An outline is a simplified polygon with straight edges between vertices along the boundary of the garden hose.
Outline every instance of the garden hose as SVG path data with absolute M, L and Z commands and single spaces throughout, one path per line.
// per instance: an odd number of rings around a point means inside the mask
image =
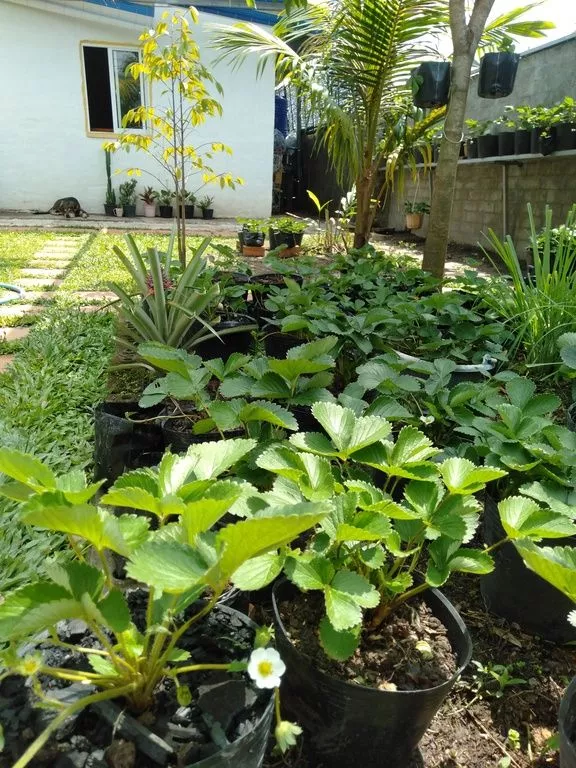
M 4 297 L 0 297 L 0 305 L 5 304 L 11 301 L 16 301 L 23 298 L 25 292 L 24 288 L 12 285 L 5 283 L 0 283 L 0 289 L 5 289 L 9 291 L 14 293 L 16 295 Z
M 457 364 L 454 369 L 454 373 L 483 373 L 488 374 L 495 367 L 497 360 L 489 355 L 485 354 L 480 364 Z M 425 362 L 419 358 L 394 350 L 394 353 L 403 361 L 409 363 L 420 363 Z

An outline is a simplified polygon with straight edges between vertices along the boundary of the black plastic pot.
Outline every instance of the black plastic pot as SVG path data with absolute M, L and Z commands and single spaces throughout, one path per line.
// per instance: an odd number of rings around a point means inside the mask
M 266 353 L 269 357 L 286 358 L 288 351 L 307 342 L 304 338 L 292 333 L 282 333 L 276 326 L 268 325 L 263 328 L 264 338 L 264 344 Z
M 556 151 L 556 135 L 553 129 L 552 132 L 545 136 L 540 135 L 539 144 L 539 150 L 542 155 L 545 156 L 549 155 Z
M 304 233 L 302 232 L 298 233 L 284 232 L 280 230 L 274 230 L 270 227 L 269 232 L 270 249 L 274 249 L 283 245 L 287 248 L 293 248 L 302 244 Z
M 213 219 L 214 210 L 212 209 L 202 209 L 202 217 L 204 220 L 208 220 Z
M 498 143 L 498 155 L 501 156 L 513 155 L 515 152 L 515 136 L 514 132 L 502 132 L 497 135 Z
M 287 667 L 282 684 L 282 707 L 307 730 L 306 741 L 316 760 L 312 765 L 320 765 L 324 768 L 342 768 L 356 765 L 365 768 L 406 768 L 410 761 L 410 756 L 461 673 L 469 662 L 472 654 L 472 643 L 466 626 L 452 604 L 438 590 L 430 590 L 423 594 L 423 598 L 446 627 L 452 647 L 458 658 L 458 668 L 455 674 L 443 684 L 426 690 L 414 691 L 385 691 L 334 679 L 320 670 L 293 645 L 284 628 L 279 611 L 279 604 L 293 594 L 293 586 L 284 580 L 275 585 L 273 595 L 276 645 Z
M 556 144 L 556 151 L 566 151 L 576 149 L 576 123 L 563 123 L 555 126 Z
M 277 272 L 268 272 L 258 275 L 254 275 L 250 281 L 254 288 L 252 291 L 252 298 L 253 312 L 254 316 L 260 320 L 266 313 L 265 303 L 270 293 L 271 286 L 285 287 L 284 275 Z M 288 276 L 302 286 L 303 278 L 297 274 L 292 274 Z
M 160 412 L 160 407 L 142 410 L 134 403 L 107 402 L 96 406 L 95 414 L 94 475 L 97 480 L 106 478 L 110 484 L 126 471 L 142 467 L 153 466 L 158 463 L 164 451 L 164 440 L 160 424 L 156 422 L 140 423 L 126 419 L 125 413 L 134 413 L 133 419 L 151 419 Z
M 446 105 L 448 102 L 451 78 L 451 66 L 449 62 L 433 61 L 422 62 L 412 73 L 417 77 L 422 79 L 415 94 L 413 99 L 415 106 L 422 108 L 431 108 Z
M 520 55 L 512 53 L 495 52 L 497 53 L 487 53 L 481 58 L 478 82 L 478 96 L 482 98 L 493 99 L 505 97 L 511 94 L 514 86 Z
M 530 150 L 531 154 L 537 154 L 548 155 L 555 151 L 555 137 L 553 133 L 551 133 L 551 129 L 535 128 L 531 130 L 530 139 Z M 541 134 L 547 129 L 548 135 L 544 136 Z
M 468 138 L 466 141 L 466 151 L 468 159 L 476 159 L 478 156 L 478 138 Z
M 564 694 L 560 703 L 559 718 L 560 760 L 560 768 L 576 768 L 576 747 L 575 743 L 576 737 L 576 676 L 571 682 Z
M 576 432 L 576 403 L 570 406 L 567 410 L 566 415 L 566 426 L 572 431 Z
M 186 219 L 190 219 L 194 218 L 194 205 L 192 204 L 188 204 L 184 206 L 185 213 L 185 217 Z
M 171 426 L 172 420 L 166 419 L 161 429 L 166 447 L 170 447 L 173 453 L 185 453 L 190 446 L 208 442 L 215 442 L 222 439 L 221 435 L 217 432 L 212 432 L 200 435 L 195 435 L 192 431 L 192 426 L 186 431 L 175 429 Z M 225 433 L 225 439 L 240 438 L 245 436 L 244 430 L 240 429 Z
M 531 130 L 522 129 L 514 132 L 514 154 L 518 155 L 521 154 L 529 154 L 531 151 Z
M 498 137 L 494 134 L 484 134 L 478 138 L 478 157 L 483 158 L 497 156 L 498 154 Z
M 257 325 L 253 318 L 245 315 L 234 315 L 212 326 L 215 332 L 221 334 L 221 340 L 214 337 L 208 339 L 197 345 L 193 351 L 205 360 L 216 358 L 222 358 L 225 362 L 234 351 L 246 354 L 252 354 L 254 350 L 254 338 L 252 334 L 257 329 Z
M 561 643 L 576 639 L 576 629 L 568 623 L 567 616 L 574 606 L 570 600 L 546 581 L 525 566 L 513 544 L 508 543 L 494 550 L 492 554 L 495 564 L 494 572 L 480 578 L 482 596 L 489 611 L 512 622 L 516 622 L 522 629 L 551 641 Z M 505 534 L 501 525 L 496 501 L 490 495 L 486 495 L 483 523 L 483 534 L 485 543 L 490 546 L 503 538 Z M 572 538 L 546 539 L 545 546 L 560 546 L 574 545 Z
M 124 217 L 135 217 L 136 215 L 136 206 L 135 204 L 129 205 L 131 204 L 125 205 L 127 204 L 123 205 L 123 213 Z
M 173 216 L 173 207 L 170 205 L 159 205 L 158 207 L 159 209 L 160 217 L 165 218 L 172 218 Z
M 105 214 L 107 216 L 113 216 L 115 215 L 114 210 L 115 212 L 116 205 L 112 204 L 104 204 Z
M 238 237 L 240 244 L 250 247 L 259 247 L 263 246 L 265 239 L 265 232 L 252 232 L 243 229 L 238 232 Z

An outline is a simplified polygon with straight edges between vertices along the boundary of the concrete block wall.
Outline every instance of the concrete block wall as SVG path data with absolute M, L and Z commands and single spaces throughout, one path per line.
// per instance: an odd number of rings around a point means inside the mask
M 474 246 L 487 243 L 483 235 L 491 227 L 499 237 L 510 233 L 520 255 L 528 244 L 529 226 L 527 203 L 532 204 L 537 227 L 541 226 L 544 220 L 544 210 L 547 203 L 552 208 L 554 225 L 562 224 L 570 208 L 576 201 L 576 156 L 550 156 L 507 166 L 507 230 L 503 232 L 503 165 L 498 163 L 460 163 L 458 171 L 450 233 L 450 239 L 454 242 Z M 421 200 L 430 201 L 430 178 L 421 171 L 419 182 L 407 179 L 402 196 L 395 193 L 391 200 L 385 225 L 400 230 L 405 229 L 404 200 Z M 425 238 L 429 219 L 425 215 L 423 227 L 415 233 Z M 432 169 L 432 182 L 435 174 Z

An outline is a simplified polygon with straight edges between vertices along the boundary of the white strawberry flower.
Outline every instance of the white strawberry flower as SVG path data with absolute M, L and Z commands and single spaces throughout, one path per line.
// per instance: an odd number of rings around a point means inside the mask
M 576 627 L 576 609 L 571 611 L 570 611 L 567 617 L 568 622 L 572 625 Z
M 274 648 L 257 648 L 251 654 L 247 669 L 249 675 L 256 684 L 258 688 L 266 688 L 270 689 L 279 687 L 282 675 L 285 673 L 286 667 L 279 654 Z

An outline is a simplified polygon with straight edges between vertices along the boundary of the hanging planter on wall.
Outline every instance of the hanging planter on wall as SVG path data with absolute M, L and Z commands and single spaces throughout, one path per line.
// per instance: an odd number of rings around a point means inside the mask
M 478 85 L 478 94 L 479 98 L 494 99 L 505 97 L 512 94 L 520 55 L 512 53 L 499 52 L 497 53 L 487 53 L 481 58 Z
M 427 61 L 420 64 L 412 73 L 416 88 L 413 99 L 415 106 L 422 108 L 432 108 L 442 106 L 448 103 L 451 78 L 451 65 L 449 62 L 435 61 Z

